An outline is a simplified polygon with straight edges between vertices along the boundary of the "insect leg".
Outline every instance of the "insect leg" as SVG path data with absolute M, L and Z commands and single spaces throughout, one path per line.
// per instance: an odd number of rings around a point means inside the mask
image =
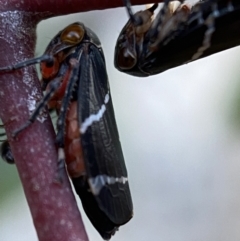
M 53 56 L 47 55 L 43 55 L 39 57 L 38 57 L 23 61 L 23 62 L 18 63 L 14 65 L 3 67 L 0 68 L 0 72 L 4 73 L 7 72 L 11 72 L 9 71 L 20 69 L 24 67 L 36 64 L 41 62 L 45 62 L 49 63 L 50 66 L 52 64 L 54 60 L 53 61 Z
M 37 107 L 32 114 L 26 123 L 16 130 L 14 131 L 12 135 L 14 138 L 21 132 L 29 126 L 35 121 L 39 114 L 46 106 L 48 102 L 55 93 L 58 88 L 59 88 L 61 81 L 61 77 L 54 79 L 50 84 L 49 83 L 50 88 L 49 90 L 39 103 Z
M 149 32 L 148 36 L 150 39 L 154 37 L 158 34 L 161 29 L 161 26 L 164 21 L 169 13 L 169 2 L 170 4 L 171 0 L 165 0 L 164 3 L 163 7 L 162 7 L 154 20 L 153 24 Z M 184 2 L 184 0 L 182 0 L 179 2 Z
M 56 143 L 58 147 L 58 169 L 60 173 L 60 181 L 62 176 L 61 171 L 65 166 L 65 161 L 64 144 L 66 117 L 68 109 L 69 104 L 72 97 L 72 94 L 77 84 L 79 71 L 78 65 L 80 63 L 72 59 L 71 62 L 72 72 L 70 75 L 70 79 L 69 79 L 61 106 L 57 123 L 57 130 Z
M 126 5 L 127 12 L 132 23 L 136 26 L 141 25 L 143 22 L 142 18 L 140 16 L 133 14 L 133 13 L 130 0 L 123 0 L 125 7 Z M 158 6 L 158 4 L 156 3 L 151 7 L 147 9 L 147 10 L 151 12 L 154 12 L 155 10 Z

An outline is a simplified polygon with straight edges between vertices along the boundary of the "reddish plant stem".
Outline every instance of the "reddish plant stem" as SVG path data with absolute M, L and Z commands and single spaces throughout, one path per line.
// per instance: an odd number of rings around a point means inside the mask
M 55 135 L 49 116 L 46 112 L 41 115 L 38 121 L 18 135 L 14 140 L 11 135 L 13 131 L 27 121 L 31 111 L 36 107 L 36 103 L 42 98 L 39 81 L 34 67 L 28 67 L 21 70 L 3 74 L 0 75 L 1 88 L 0 101 L 0 117 L 5 125 L 15 161 L 23 186 L 24 190 L 31 212 L 39 240 L 43 241 L 58 240 L 64 241 L 69 240 L 88 240 L 84 228 L 76 202 L 68 179 L 65 172 L 62 184 L 56 183 L 57 167 L 57 155 L 54 141 Z M 0 55 L 5 57 L 1 59 L 1 64 L 8 65 L 33 56 L 33 52 L 35 44 L 35 30 L 39 17 L 28 13 L 8 12 L 1 15 L 0 19 L 2 28 L 1 30 L 3 38 L 0 39 Z
M 48 12 L 54 16 L 72 13 L 88 11 L 93 10 L 101 10 L 109 8 L 114 8 L 123 6 L 123 0 L 87 0 L 89 1 L 83 0 L 68 0 L 67 2 L 64 0 L 57 0 L 53 1 L 45 0 L 25 0 L 21 1 L 17 0 L 9 0 L 7 4 L 3 4 L 6 2 L 2 0 L 0 2 L 4 2 L 0 6 L 1 11 L 15 11 L 40 12 Z M 147 0 L 130 0 L 133 5 L 141 4 L 152 3 L 151 1 Z M 154 1 L 157 2 L 162 2 L 165 0 Z

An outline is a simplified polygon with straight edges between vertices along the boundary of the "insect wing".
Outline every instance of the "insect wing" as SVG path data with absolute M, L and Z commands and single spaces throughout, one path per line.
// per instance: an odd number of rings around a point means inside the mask
M 224 0 L 222 0 L 217 2 L 217 10 L 215 10 L 215 15 L 217 15 L 215 21 L 215 30 L 212 37 L 211 41 L 211 45 L 209 49 L 207 49 L 205 53 L 204 51 L 203 57 L 216 53 L 220 51 L 240 45 L 240 34 L 239 30 L 240 22 L 240 2 L 237 0 L 228 1 Z
M 137 60 L 135 65 L 131 67 L 128 63 L 129 55 L 123 54 L 121 48 L 126 48 L 126 43 L 125 38 L 129 38 L 129 33 L 128 25 L 125 25 L 118 39 L 115 51 L 115 67 L 121 71 L 135 76 L 139 76 L 143 77 L 160 73 L 172 68 L 182 65 L 219 52 L 236 46 L 240 45 L 240 34 L 239 30 L 240 22 L 240 2 L 237 0 L 208 0 L 198 2 L 192 7 L 191 12 L 187 11 L 183 4 L 173 13 L 170 16 L 160 11 L 153 22 L 153 24 L 144 37 L 142 46 L 136 46 L 140 51 L 138 56 L 133 55 Z M 126 49 L 124 53 L 129 53 Z M 167 0 L 164 2 L 167 4 Z M 125 63 L 125 67 L 122 63 Z
M 240 44 L 240 32 L 238 31 L 240 22 L 239 16 L 240 12 L 240 4 L 236 1 L 207 1 L 198 5 L 200 6 L 194 11 L 190 15 L 187 21 L 182 23 L 178 26 L 177 30 L 171 31 L 169 33 L 163 41 L 158 44 L 158 51 L 150 53 L 148 52 L 149 44 L 149 39 L 146 37 L 143 49 L 143 54 L 139 62 L 142 69 L 148 70 L 152 74 L 160 73 L 166 70 L 210 55 L 236 46 Z
M 105 239 L 109 239 L 118 227 L 129 221 L 132 216 L 132 202 L 127 177 L 127 172 L 121 147 L 110 93 L 104 57 L 101 49 L 91 44 L 86 44 L 80 60 L 80 71 L 78 91 L 78 119 L 80 123 L 81 142 L 84 154 L 85 165 L 87 174 L 88 189 L 84 188 L 80 192 L 81 184 L 77 183 L 77 179 L 73 179 L 74 186 L 81 198 L 85 211 L 95 227 Z

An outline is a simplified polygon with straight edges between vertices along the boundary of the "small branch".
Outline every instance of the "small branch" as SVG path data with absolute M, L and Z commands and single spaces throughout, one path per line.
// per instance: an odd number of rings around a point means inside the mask
M 67 2 L 64 0 L 57 0 L 53 1 L 43 0 L 25 0 L 21 1 L 17 0 L 9 0 L 7 5 L 5 1 L 1 0 L 2 4 L 0 6 L 0 11 L 20 11 L 35 12 L 39 13 L 48 12 L 54 16 L 73 13 L 80 12 L 95 10 L 101 10 L 109 8 L 114 8 L 123 6 L 123 0 L 87 0 L 89 1 L 81 0 L 68 0 Z M 133 0 L 130 2 L 134 5 L 138 5 L 142 4 L 153 3 L 148 0 Z M 157 2 L 162 2 L 165 0 L 154 1 Z

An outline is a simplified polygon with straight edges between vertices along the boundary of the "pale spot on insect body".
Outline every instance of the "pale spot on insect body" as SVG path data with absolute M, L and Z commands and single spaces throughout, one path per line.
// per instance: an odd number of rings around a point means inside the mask
M 107 104 L 109 100 L 109 91 L 105 97 L 104 102 L 106 104 Z
M 64 160 L 65 159 L 65 155 L 64 150 L 63 148 L 58 148 L 58 159 L 60 160 Z
M 105 175 L 99 175 L 93 178 L 90 178 L 88 179 L 90 188 L 91 188 L 91 192 L 95 195 L 98 195 L 102 189 L 106 184 L 111 185 L 111 184 L 120 183 L 124 184 L 129 181 L 127 177 L 112 177 Z

